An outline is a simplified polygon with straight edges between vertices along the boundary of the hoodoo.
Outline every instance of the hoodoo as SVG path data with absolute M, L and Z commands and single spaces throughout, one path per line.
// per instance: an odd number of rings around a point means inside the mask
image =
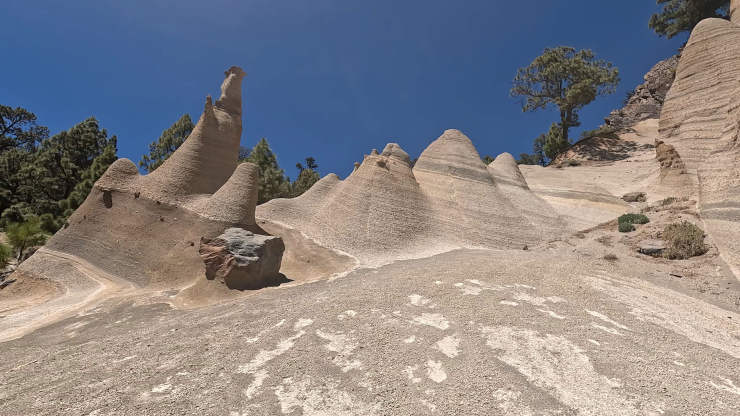
M 516 248 L 542 241 L 546 233 L 561 233 L 559 217 L 549 205 L 529 190 L 515 163 L 503 170 L 515 179 L 501 179 L 502 185 L 498 185 L 494 175 L 487 169 L 469 138 L 457 130 L 448 130 L 422 153 L 412 171 L 409 156 L 398 144 L 389 143 L 381 154 L 374 150 L 344 182 L 334 175 L 327 176 L 299 198 L 274 200 L 257 207 L 257 217 L 287 225 L 300 231 L 323 245 L 348 253 L 365 265 L 381 265 L 395 260 L 422 257 L 462 247 L 491 248 L 499 249 Z M 514 204 L 527 200 L 537 214 Z M 515 181 L 516 190 L 511 190 L 507 181 Z
M 48 257 L 55 253 L 74 256 L 109 274 L 129 281 L 138 286 L 152 285 L 171 286 L 205 277 L 205 268 L 198 252 L 200 237 L 214 238 L 230 227 L 239 227 L 257 233 L 264 233 L 255 223 L 254 213 L 257 200 L 258 169 L 251 163 L 238 164 L 238 151 L 242 129 L 241 82 L 245 74 L 239 67 L 233 67 L 226 71 L 219 100 L 214 104 L 207 98 L 204 111 L 194 130 L 182 146 L 154 172 L 145 176 L 140 175 L 134 163 L 127 159 L 118 159 L 97 182 L 85 202 L 69 219 L 66 227 L 55 235 L 44 248 L 17 269 L 20 274 L 49 278 L 53 281 L 62 277 L 48 268 Z

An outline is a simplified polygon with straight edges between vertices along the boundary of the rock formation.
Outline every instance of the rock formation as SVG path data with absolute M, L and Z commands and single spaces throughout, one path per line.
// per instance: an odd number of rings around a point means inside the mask
M 250 289 L 263 287 L 267 278 L 278 276 L 285 246 L 281 237 L 258 235 L 240 228 L 229 228 L 224 233 L 213 239 L 202 237 L 200 243 L 199 253 L 203 259 L 206 269 L 206 276 L 210 279 L 222 279 L 227 287 L 237 289 Z
M 188 140 L 154 172 L 144 176 L 140 175 L 134 163 L 127 159 L 118 159 L 96 183 L 83 205 L 69 218 L 67 226 L 56 234 L 42 250 L 19 267 L 18 272 L 32 276 L 56 278 L 54 271 L 44 267 L 44 252 L 59 252 L 77 257 L 112 275 L 128 280 L 139 286 L 154 284 L 168 286 L 204 277 L 205 270 L 196 246 L 201 237 L 216 237 L 226 229 L 235 226 L 259 233 L 264 232 L 256 225 L 254 215 L 257 198 L 258 168 L 250 163 L 238 164 L 238 152 L 242 128 L 241 113 L 241 83 L 245 73 L 237 66 L 226 70 L 219 100 L 214 104 L 207 98 L 204 111 Z
M 643 120 L 653 118 L 660 118 L 662 108 L 668 93 L 673 83 L 680 56 L 677 55 L 662 61 L 655 65 L 644 77 L 645 83 L 640 85 L 636 88 L 626 104 L 622 109 L 612 111 L 610 115 L 605 118 L 605 123 L 613 130 L 619 130 L 633 125 Z
M 716 146 L 725 129 L 729 103 L 740 77 L 740 26 L 722 19 L 706 19 L 697 25 L 682 53 L 681 60 L 676 72 L 676 78 L 667 97 L 661 116 L 660 125 L 660 140 L 675 147 L 690 172 L 695 172 Z
M 558 216 L 553 209 L 528 189 L 515 164 L 512 171 L 510 164 L 501 170 L 499 183 L 481 160 L 470 139 L 457 130 L 448 130 L 422 153 L 412 171 L 409 156 L 396 143 L 389 143 L 381 154 L 374 150 L 349 177 L 341 182 L 336 175 L 327 175 L 302 196 L 292 199 L 277 199 L 257 207 L 257 217 L 286 225 L 299 230 L 322 245 L 348 253 L 365 265 L 380 265 L 394 260 L 421 257 L 461 247 L 500 248 L 517 248 L 542 241 L 546 236 L 559 235 L 562 231 Z M 522 209 L 520 199 L 532 202 L 532 209 Z
M 701 215 L 707 230 L 718 247 L 721 255 L 736 275 L 740 278 L 740 243 L 737 237 L 740 233 L 740 149 L 737 144 L 740 133 L 740 24 L 740 1 L 732 0 L 732 22 L 719 19 L 708 19 L 703 21 L 693 30 L 677 71 L 677 77 L 664 108 L 661 120 L 661 140 L 674 146 L 681 155 L 688 171 L 698 173 L 698 185 Z

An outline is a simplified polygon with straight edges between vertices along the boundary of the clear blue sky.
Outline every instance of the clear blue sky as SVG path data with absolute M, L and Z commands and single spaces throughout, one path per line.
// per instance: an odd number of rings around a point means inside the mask
M 650 15 L 658 10 L 654 0 L 544 0 L 520 1 L 488 0 L 419 0 L 289 0 L 25 0 L 4 2 L 0 12 L 0 33 L 5 45 L 0 72 L 0 104 L 28 108 L 55 134 L 93 115 L 109 133 L 119 137 L 119 156 L 138 161 L 150 143 L 185 112 L 198 120 L 207 94 L 217 97 L 225 68 L 238 64 L 249 74 L 243 84 L 244 106 L 242 145 L 251 146 L 265 136 L 289 176 L 298 176 L 294 164 L 311 155 L 316 158 L 322 176 L 333 171 L 343 178 L 374 148 L 381 150 L 389 141 L 398 143 L 414 158 L 446 129 L 458 128 L 471 138 L 481 155 L 531 152 L 531 141 L 557 119 L 554 112 L 522 114 L 515 98 L 509 98 L 510 84 L 518 68 L 527 65 L 546 48 L 564 45 L 590 49 L 619 68 L 623 79 L 617 94 L 597 100 L 580 113 L 584 129 L 595 129 L 629 91 L 642 82 L 643 76 L 657 61 L 673 55 L 685 38 L 669 40 L 655 36 L 646 26 Z

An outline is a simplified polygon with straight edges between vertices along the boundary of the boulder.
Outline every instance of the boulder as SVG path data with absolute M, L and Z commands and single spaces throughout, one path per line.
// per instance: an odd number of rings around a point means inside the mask
M 661 255 L 665 249 L 665 247 L 663 243 L 659 241 L 643 241 L 640 245 L 637 251 L 642 254 L 648 255 L 656 257 Z
M 206 268 L 206 275 L 207 279 L 221 278 L 229 288 L 240 289 L 254 289 L 264 286 L 265 279 L 279 275 L 282 258 L 285 247 L 282 238 L 273 236 L 257 235 L 252 232 L 239 228 L 229 228 L 221 235 L 212 239 L 201 237 L 199 252 Z
M 633 192 L 625 194 L 622 198 L 625 202 L 645 202 L 646 200 L 646 194 L 643 192 Z

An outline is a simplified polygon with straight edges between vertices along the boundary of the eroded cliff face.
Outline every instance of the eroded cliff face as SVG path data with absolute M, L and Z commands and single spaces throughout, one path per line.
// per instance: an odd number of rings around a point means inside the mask
M 708 233 L 735 275 L 740 277 L 740 241 L 737 237 L 740 233 L 740 149 L 737 144 L 740 131 L 740 24 L 740 0 L 733 0 L 731 5 L 732 11 L 732 21 L 709 19 L 703 21 L 694 29 L 684 50 L 676 75 L 676 79 L 670 91 L 662 113 L 660 125 L 660 140 L 673 147 L 681 156 L 687 170 L 697 176 L 695 192 L 699 196 L 701 215 Z
M 610 115 L 605 118 L 605 124 L 615 130 L 630 127 L 643 120 L 660 118 L 662 109 L 669 91 L 674 81 L 680 56 L 676 55 L 660 62 L 653 67 L 644 77 L 645 83 L 636 87 L 633 94 L 622 109 L 612 111 Z

